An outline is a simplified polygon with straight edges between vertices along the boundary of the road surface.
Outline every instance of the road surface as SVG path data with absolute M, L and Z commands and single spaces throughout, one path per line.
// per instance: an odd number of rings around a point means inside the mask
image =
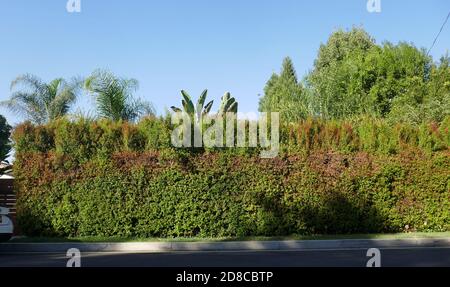
M 181 252 L 159 253 L 115 253 L 111 252 L 93 253 L 81 253 L 81 267 L 307 267 L 365 267 L 367 262 L 370 258 L 366 256 L 367 249 L 349 249 L 347 250 L 323 250 L 285 251 L 244 251 L 222 252 Z M 381 249 L 381 266 L 386 267 L 450 267 L 450 248 L 439 248 L 403 248 Z M 66 254 L 54 253 L 22 253 L 10 254 L 0 253 L 0 267 L 65 267 L 67 262 Z

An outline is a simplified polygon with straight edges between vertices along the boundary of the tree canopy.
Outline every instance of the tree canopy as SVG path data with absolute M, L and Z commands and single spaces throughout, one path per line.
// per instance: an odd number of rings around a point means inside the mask
M 143 116 L 154 114 L 154 108 L 149 102 L 133 97 L 133 93 L 138 89 L 139 84 L 136 79 L 131 79 L 121 78 L 106 70 L 97 70 L 85 80 L 84 87 L 87 91 L 95 97 L 97 107 L 97 111 L 100 117 L 110 119 L 116 121 L 122 120 L 127 121 L 134 121 Z
M 14 91 L 10 99 L 6 101 L 0 102 L 1 105 L 33 122 L 37 124 L 43 124 L 63 116 L 67 114 L 72 104 L 76 101 L 78 83 L 70 83 L 62 78 L 58 78 L 48 83 L 46 83 L 36 76 L 29 74 L 18 76 L 11 84 L 11 90 L 15 90 L 16 87 L 22 87 L 16 91 Z
M 286 57 L 283 62 L 281 71 L 279 75 L 275 73 L 273 74 L 266 84 L 263 97 L 259 100 L 259 112 L 280 112 L 281 118 L 287 121 L 297 121 L 306 117 L 308 113 L 306 94 L 301 84 L 298 80 L 296 72 L 291 58 Z
M 349 31 L 339 30 L 333 33 L 325 44 L 321 45 L 312 70 L 306 76 L 304 85 L 299 83 L 290 57 L 284 60 L 281 73 L 272 75 L 266 84 L 264 94 L 259 103 L 259 111 L 280 111 L 283 119 L 292 122 L 310 115 L 327 119 L 341 119 L 364 115 L 386 118 L 394 122 L 406 122 L 418 124 L 424 121 L 442 121 L 450 112 L 450 78 L 449 57 L 445 56 L 436 64 L 424 49 L 419 49 L 412 44 L 403 42 L 396 44 L 386 42 L 379 45 L 367 32 L 360 28 L 354 28 Z
M 0 162 L 5 161 L 8 156 L 11 149 L 10 141 L 10 137 L 11 127 L 7 122 L 4 116 L 0 115 Z

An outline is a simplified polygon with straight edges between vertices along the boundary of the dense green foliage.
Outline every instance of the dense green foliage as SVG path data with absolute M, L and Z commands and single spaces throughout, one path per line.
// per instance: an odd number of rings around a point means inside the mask
M 321 45 L 311 74 L 307 77 L 315 96 L 311 99 L 313 103 L 313 111 L 326 118 L 345 118 L 354 114 L 371 113 L 374 106 L 366 93 L 366 89 L 371 87 L 371 83 L 366 83 L 366 79 L 361 74 L 361 68 L 364 67 L 366 56 L 371 50 L 376 48 L 375 42 L 364 30 L 355 28 L 348 32 L 340 30 L 333 33 L 329 38 L 326 44 Z
M 362 115 L 368 115 L 389 119 L 391 123 L 402 122 L 417 124 L 433 121 L 440 122 L 450 114 L 450 69 L 448 56 L 442 58 L 438 63 L 434 63 L 424 50 L 420 50 L 411 44 L 401 42 L 397 46 L 387 42 L 379 45 L 362 29 L 354 28 L 349 31 L 338 30 L 331 35 L 326 44 L 321 45 L 313 69 L 307 76 L 303 89 L 298 85 L 292 62 L 288 59 L 284 61 L 281 75 L 272 75 L 266 85 L 264 96 L 260 101 L 260 111 L 279 111 L 282 115 L 290 112 L 294 115 L 284 116 L 285 120 L 293 122 L 311 115 L 327 119 L 344 119 Z
M 17 196 L 17 215 L 21 230 L 28 235 L 53 236 L 122 236 L 155 237 L 195 236 L 204 237 L 266 235 L 360 233 L 415 231 L 450 231 L 450 57 L 443 57 L 437 64 L 423 51 L 407 43 L 378 45 L 364 30 L 355 28 L 349 31 L 338 30 L 321 46 L 313 69 L 302 82 L 298 79 L 291 58 L 284 59 L 280 74 L 273 74 L 267 83 L 259 103 L 260 112 L 281 112 L 280 155 L 273 159 L 260 159 L 260 148 L 210 148 L 193 144 L 191 148 L 174 148 L 171 142 L 173 127 L 170 116 L 156 118 L 149 104 L 133 97 L 138 84 L 136 80 L 120 78 L 107 71 L 98 70 L 84 81 L 84 88 L 95 97 L 100 120 L 64 117 L 74 99 L 76 88 L 59 79 L 47 84 L 31 76 L 20 77 L 12 84 L 25 83 L 30 90 L 17 91 L 6 105 L 15 110 L 24 112 L 31 121 L 18 125 L 12 136 L 16 153 L 14 168 Z M 173 112 L 184 111 L 195 121 L 193 133 L 210 126 L 201 119 L 211 111 L 213 100 L 205 105 L 207 94 L 205 89 L 195 105 L 190 96 L 182 90 L 182 109 L 172 106 Z M 228 92 L 222 99 L 218 113 L 237 112 L 238 102 Z M 8 138 L 9 128 L 0 116 L 1 140 Z M 8 145 L 6 140 L 5 150 L 0 150 L 2 157 L 7 151 Z
M 7 122 L 4 116 L 0 115 L 0 162 L 5 161 L 8 156 L 11 149 L 10 138 L 11 127 Z
M 259 112 L 279 112 L 282 120 L 288 122 L 296 122 L 309 116 L 308 103 L 305 90 L 302 87 L 297 78 L 296 72 L 291 59 L 288 57 L 284 59 L 280 75 L 274 73 L 267 83 L 264 91 L 264 95 L 259 102 Z
M 9 100 L 0 102 L 0 105 L 6 107 L 12 111 L 26 117 L 26 119 L 38 124 L 46 123 L 61 117 L 67 114 L 71 106 L 76 99 L 78 83 L 70 83 L 61 78 L 56 79 L 47 84 L 34 75 L 27 74 L 17 77 L 11 84 L 12 90 L 19 86 L 23 88 L 14 92 Z
M 123 123 L 104 120 L 99 122 L 59 120 L 45 126 L 35 126 L 29 123 L 22 124 L 14 131 L 13 138 L 17 152 L 14 168 L 18 200 L 17 208 L 19 224 L 27 235 L 76 236 L 140 236 L 145 237 L 278 235 L 297 234 L 420 231 L 450 231 L 450 153 L 449 119 L 442 125 L 423 125 L 419 127 L 400 125 L 392 127 L 383 121 L 368 118 L 353 122 L 309 120 L 282 128 L 282 153 L 276 159 L 261 159 L 254 150 L 224 149 L 197 153 L 184 149 L 173 149 L 170 145 L 170 120 L 149 117 L 136 124 Z

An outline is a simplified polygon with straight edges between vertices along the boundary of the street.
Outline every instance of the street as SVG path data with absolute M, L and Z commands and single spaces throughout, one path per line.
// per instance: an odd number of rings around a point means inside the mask
M 367 249 L 349 249 L 343 250 L 263 251 L 193 252 L 145 253 L 103 252 L 81 254 L 81 267 L 365 267 L 367 262 L 371 258 L 366 256 Z M 450 248 L 390 248 L 381 250 L 381 267 L 450 267 Z M 67 262 L 66 254 L 56 253 L 17 253 L 11 254 L 1 253 L 0 258 L 0 267 L 65 267 Z

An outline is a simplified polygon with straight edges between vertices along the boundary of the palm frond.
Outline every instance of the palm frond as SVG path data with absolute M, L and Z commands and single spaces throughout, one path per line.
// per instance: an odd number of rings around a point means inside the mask
M 140 117 L 147 114 L 154 114 L 154 108 L 150 103 L 142 100 L 133 98 L 133 93 L 138 89 L 139 85 L 138 81 L 134 79 L 128 79 L 120 78 L 108 71 L 102 70 L 97 70 L 89 77 L 84 82 L 84 88 L 96 98 L 97 111 L 100 117 L 107 118 L 117 121 L 121 120 L 130 121 L 134 121 Z
M 4 101 L 1 105 L 5 106 L 13 112 L 17 113 L 38 124 L 41 124 L 64 115 L 68 112 L 71 105 L 75 100 L 77 94 L 75 89 L 63 79 L 61 78 L 56 79 L 47 84 L 37 77 L 30 74 L 26 74 L 18 77 L 11 83 L 11 90 L 21 87 L 18 91 L 14 92 L 8 101 Z
M 25 74 L 17 77 L 11 82 L 10 89 L 12 90 L 18 86 L 23 84 L 24 88 L 26 88 L 30 89 L 32 91 L 39 93 L 44 93 L 46 88 L 46 84 L 39 78 L 36 76 L 29 74 Z

